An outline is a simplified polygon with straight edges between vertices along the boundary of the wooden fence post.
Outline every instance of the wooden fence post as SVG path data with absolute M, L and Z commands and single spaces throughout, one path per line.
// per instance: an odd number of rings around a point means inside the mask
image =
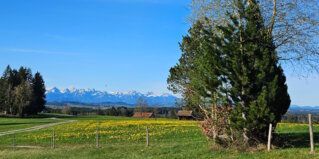
M 269 152 L 271 147 L 271 143 L 272 129 L 272 125 L 270 122 L 269 127 L 268 141 L 267 149 Z
M 146 127 L 146 141 L 148 147 L 149 145 L 149 136 L 148 127 Z
M 312 120 L 312 115 L 310 114 L 308 114 L 309 126 L 310 138 L 311 152 L 312 153 L 314 153 L 314 144 L 313 135 Z
M 96 131 L 96 147 L 99 148 L 99 128 L 97 126 Z

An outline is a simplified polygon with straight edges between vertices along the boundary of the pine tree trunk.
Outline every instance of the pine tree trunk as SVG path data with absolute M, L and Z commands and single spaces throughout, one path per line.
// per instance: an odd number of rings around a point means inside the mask
M 239 29 L 240 47 L 241 56 L 242 58 L 244 53 L 243 46 L 243 38 L 242 31 L 243 30 Z M 244 137 L 244 141 L 246 142 L 248 141 L 247 132 L 246 134 L 247 130 L 248 129 L 244 128 L 243 137 Z M 240 14 L 239 12 L 238 14 L 239 21 L 239 25 L 241 28 L 243 24 L 241 15 Z M 245 106 L 245 101 L 244 103 L 243 99 L 241 99 L 242 101 L 242 110 L 244 110 Z M 245 93 L 243 86 L 242 87 L 242 93 L 241 97 L 242 97 L 246 94 Z M 246 117 L 244 111 L 242 113 L 242 117 L 245 121 L 246 119 Z M 241 62 L 243 61 L 242 59 Z M 243 80 L 242 78 L 241 80 Z
M 216 127 L 215 127 L 217 124 L 217 100 L 216 93 L 215 91 L 213 95 L 214 97 L 213 96 L 214 101 L 213 105 L 214 115 L 215 123 L 214 130 L 213 134 L 215 134 L 213 136 L 214 142 L 217 136 Z

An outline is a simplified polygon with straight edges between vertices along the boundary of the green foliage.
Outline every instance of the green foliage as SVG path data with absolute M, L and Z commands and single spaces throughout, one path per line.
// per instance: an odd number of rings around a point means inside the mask
M 170 69 L 170 74 L 167 80 L 168 85 L 168 89 L 172 90 L 175 93 L 181 93 L 184 99 L 181 104 L 183 104 L 182 107 L 187 110 L 193 110 L 194 115 L 198 117 L 203 117 L 203 113 L 201 109 L 199 109 L 197 105 L 201 102 L 201 96 L 211 96 L 207 93 L 206 89 L 210 88 L 215 86 L 214 82 L 217 80 L 211 80 L 212 77 L 218 77 L 210 74 L 216 74 L 215 69 L 211 69 L 211 62 L 219 61 L 214 59 L 215 56 L 211 56 L 212 47 L 210 46 L 211 40 L 208 34 L 210 30 L 208 28 L 212 26 L 205 26 L 203 23 L 197 22 L 189 30 L 189 35 L 183 37 L 182 43 L 179 44 L 182 52 L 183 52 L 178 64 Z
M 109 110 L 107 115 L 114 116 L 118 116 L 118 112 L 116 108 L 114 107 L 113 106 L 110 110 L 110 112 Z
M 290 98 L 287 91 L 286 79 L 281 68 L 278 64 L 278 59 L 273 42 L 272 37 L 268 36 L 267 31 L 264 26 L 263 20 L 257 1 L 250 1 L 250 4 L 245 6 L 243 1 L 238 1 L 239 13 L 242 17 L 238 18 L 234 18 L 233 23 L 224 28 L 231 36 L 225 37 L 224 41 L 233 41 L 237 47 L 233 48 L 233 44 L 228 45 L 226 42 L 224 46 L 227 49 L 231 48 L 232 53 L 228 55 L 230 66 L 227 72 L 228 79 L 232 85 L 231 92 L 232 100 L 234 101 L 235 113 L 232 114 L 231 119 L 232 124 L 237 128 L 244 131 L 249 139 L 260 142 L 265 142 L 267 137 L 267 132 L 269 123 L 273 123 L 275 125 L 287 111 L 290 104 Z M 245 25 L 237 25 L 237 21 L 245 21 Z M 234 35 L 239 38 L 234 40 Z
M 45 99 L 45 88 L 44 81 L 41 75 L 37 72 L 33 78 L 32 71 L 28 68 L 20 67 L 18 71 L 7 66 L 0 80 L 0 111 L 5 114 L 18 115 L 20 116 L 37 114 L 37 113 L 42 111 L 46 102 Z
M 31 109 L 29 109 L 28 114 L 33 114 L 39 112 L 41 112 L 45 107 L 46 102 L 45 97 L 46 99 L 45 93 L 46 91 L 44 81 L 40 73 L 38 71 L 34 76 L 33 80 L 32 78 L 33 94 L 31 106 Z
M 209 21 L 197 21 L 189 31 L 189 35 L 184 37 L 181 46 L 182 55 L 177 65 L 170 69 L 170 75 L 168 79 L 169 89 L 176 93 L 181 93 L 186 101 L 190 103 L 204 112 L 209 125 L 204 126 L 206 132 L 212 132 L 213 135 L 205 133 L 206 135 L 215 137 L 221 135 L 227 135 L 229 140 L 226 141 L 234 141 L 234 134 L 238 132 L 243 134 L 239 138 L 250 144 L 263 143 L 266 141 L 268 126 L 271 122 L 276 128 L 276 124 L 287 111 L 290 104 L 290 98 L 287 90 L 286 79 L 282 69 L 278 62 L 278 58 L 272 37 L 267 32 L 261 12 L 257 1 L 253 0 L 247 1 L 238 0 L 234 1 L 237 7 L 236 11 L 239 14 L 227 14 L 230 20 L 229 23 L 223 26 L 218 26 L 217 30 L 211 26 Z M 230 114 L 228 115 L 227 106 L 231 106 Z M 220 129 L 225 128 L 227 131 Z M 229 121 L 229 123 L 223 121 Z

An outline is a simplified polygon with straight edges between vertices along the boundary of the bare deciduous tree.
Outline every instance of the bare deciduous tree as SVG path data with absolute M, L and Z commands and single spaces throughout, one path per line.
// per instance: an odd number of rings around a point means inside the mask
M 71 114 L 71 110 L 72 110 L 70 106 L 64 106 L 61 111 L 63 114 Z
M 319 5 L 317 0 L 260 0 L 260 4 L 264 20 L 269 34 L 273 36 L 277 52 L 282 64 L 286 64 L 303 72 L 306 71 L 319 71 L 319 47 L 318 43 L 319 37 Z M 193 0 L 191 5 L 192 13 L 190 17 L 189 16 L 191 22 L 207 17 L 212 21 L 214 26 L 225 24 L 229 20 L 226 13 L 229 12 L 231 13 L 236 12 L 236 5 L 233 0 Z M 249 6 L 249 0 L 247 2 Z
M 15 97 L 14 102 L 14 106 L 18 109 L 16 109 L 19 116 L 23 116 L 24 115 L 26 110 L 30 103 L 32 98 L 32 89 L 31 85 L 27 82 L 24 82 L 15 88 L 14 93 Z
M 140 118 L 143 118 L 143 113 L 147 110 L 148 104 L 146 100 L 145 100 L 141 97 L 139 97 L 137 101 L 136 106 L 134 110 L 134 112 L 136 112 L 140 113 Z

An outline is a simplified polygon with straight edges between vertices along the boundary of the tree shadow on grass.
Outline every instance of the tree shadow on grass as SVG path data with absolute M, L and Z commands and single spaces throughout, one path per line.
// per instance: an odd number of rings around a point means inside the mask
M 284 133 L 276 134 L 274 135 L 275 139 L 274 144 L 275 145 L 282 148 L 309 148 L 310 146 L 310 137 L 309 132 L 296 132 L 292 133 Z M 314 139 L 314 144 L 319 143 L 319 132 L 315 132 L 313 133 Z

